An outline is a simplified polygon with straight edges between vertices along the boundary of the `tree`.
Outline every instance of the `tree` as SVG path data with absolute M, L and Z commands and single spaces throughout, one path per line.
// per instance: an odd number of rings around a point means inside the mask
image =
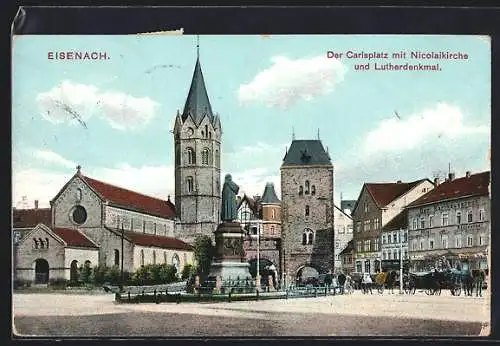
M 198 273 L 204 275 L 208 275 L 210 270 L 211 262 L 212 264 L 212 259 L 215 253 L 215 248 L 210 237 L 205 235 L 200 235 L 196 237 L 194 244 L 194 257 L 197 263 Z
M 195 273 L 194 268 L 192 264 L 186 264 L 183 269 L 181 275 L 181 279 L 184 280 L 188 279 L 192 274 L 194 271 Z

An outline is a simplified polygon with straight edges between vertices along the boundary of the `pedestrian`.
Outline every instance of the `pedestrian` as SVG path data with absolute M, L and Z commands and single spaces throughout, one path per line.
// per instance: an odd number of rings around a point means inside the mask
M 326 275 L 325 276 L 325 280 L 324 278 L 325 285 L 327 288 L 327 292 L 330 292 L 331 287 L 333 279 L 331 270 L 330 269 Z
M 485 278 L 485 274 L 484 270 L 481 269 L 476 275 L 475 281 L 476 291 L 476 297 L 482 297 L 482 289 Z
M 346 275 L 345 275 L 342 270 L 338 276 L 338 284 L 340 289 L 340 293 L 343 294 L 344 294 L 345 290 L 345 286 L 344 286 L 346 282 Z
M 372 290 L 372 286 L 371 288 L 373 282 L 369 273 L 364 273 L 363 276 L 362 282 L 363 286 L 363 292 L 367 294 L 369 289 L 371 295 L 372 294 L 373 294 Z

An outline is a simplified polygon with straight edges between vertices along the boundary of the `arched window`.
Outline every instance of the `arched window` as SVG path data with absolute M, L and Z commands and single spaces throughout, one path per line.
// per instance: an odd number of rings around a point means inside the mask
M 303 188 L 303 187 L 301 184 L 299 187 L 299 196 L 303 195 L 303 191 L 304 193 Z
M 144 251 L 145 250 L 141 249 L 141 266 L 144 266 Z
M 114 264 L 115 266 L 119 266 L 120 262 L 120 254 L 118 249 L 115 249 L 114 252 Z
M 205 125 L 205 134 L 208 139 L 209 130 L 208 132 L 208 125 Z
M 211 140 L 212 136 L 212 133 L 210 131 L 209 133 L 209 137 Z
M 153 250 L 153 265 L 156 265 L 156 252 L 157 251 Z
M 303 233 L 302 242 L 303 245 L 312 245 L 313 243 L 314 232 L 311 229 L 307 228 L 305 228 Z
M 82 199 L 82 189 L 80 188 L 79 187 L 76 191 L 76 199 L 77 201 L 81 201 Z
M 315 195 L 316 193 L 315 185 L 312 185 L 311 188 L 311 195 Z
M 49 246 L 49 239 L 47 238 L 45 238 L 45 246 L 48 250 Z
M 193 178 L 194 177 L 188 176 L 186 179 L 187 192 L 190 193 L 194 191 L 194 187 Z
M 191 149 L 190 147 L 186 149 L 187 155 L 187 163 L 190 164 L 196 164 L 196 156 L 195 152 L 192 147 Z
M 41 250 L 42 249 L 44 249 L 44 243 L 42 239 L 43 238 L 39 238 L 39 242 Z
M 38 240 L 35 238 L 33 238 L 34 243 L 33 246 L 34 249 L 38 249 Z
M 458 211 L 457 210 L 456 217 L 457 224 L 461 224 L 461 213 L 462 212 Z
M 309 194 L 310 192 L 310 184 L 308 180 L 306 180 L 305 183 L 305 194 Z
M 216 167 L 219 167 L 220 165 L 220 155 L 219 150 L 216 150 L 215 153 L 215 163 Z
M 202 152 L 202 164 L 207 165 L 211 162 L 210 157 L 210 150 L 208 148 L 204 148 Z
M 310 212 L 310 210 L 309 205 L 306 205 L 305 208 L 305 216 L 309 216 Z

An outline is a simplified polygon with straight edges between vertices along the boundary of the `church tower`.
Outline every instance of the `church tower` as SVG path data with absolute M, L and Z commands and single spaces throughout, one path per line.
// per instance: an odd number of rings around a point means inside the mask
M 220 216 L 221 193 L 220 172 L 221 125 L 219 115 L 213 113 L 207 92 L 204 80 L 198 53 L 190 88 L 182 114 L 178 109 L 173 132 L 175 147 L 175 200 L 177 221 L 175 229 L 176 237 L 193 244 L 196 235 L 207 235 L 213 238 L 213 233 L 219 224 Z

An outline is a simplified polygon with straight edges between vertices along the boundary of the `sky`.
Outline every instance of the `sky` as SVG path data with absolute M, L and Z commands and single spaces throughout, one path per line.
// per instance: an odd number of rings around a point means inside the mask
M 334 197 L 337 204 L 343 199 L 357 199 L 364 183 L 405 181 L 446 176 L 450 167 L 457 177 L 469 172 L 489 171 L 491 70 L 489 38 L 484 36 L 368 35 L 222 35 L 212 36 L 200 35 L 199 40 L 199 56 L 212 108 L 220 117 L 223 134 L 221 156 L 222 176 L 230 172 L 243 193 L 250 195 L 262 194 L 266 182 L 273 182 L 280 197 L 280 165 L 292 139 L 320 139 L 330 154 L 334 168 Z M 173 126 L 176 113 L 183 110 L 197 57 L 196 35 L 28 36 L 13 37 L 12 111 L 13 207 L 32 207 L 34 200 L 39 200 L 40 207 L 46 207 L 81 164 L 84 175 L 162 199 L 174 196 L 174 169 Z M 50 51 L 106 52 L 106 60 L 67 60 L 47 59 Z M 383 71 L 374 69 L 375 62 L 379 66 L 386 64 L 440 64 L 440 71 Z M 417 59 L 407 57 L 414 52 L 447 52 L 467 54 L 468 59 Z M 361 55 L 375 52 L 387 54 L 387 58 L 354 58 L 351 52 Z M 408 53 L 405 59 L 394 59 L 391 54 L 400 51 Z M 327 51 L 342 53 L 342 57 L 330 58 Z M 370 64 L 369 70 L 357 70 L 355 66 Z

